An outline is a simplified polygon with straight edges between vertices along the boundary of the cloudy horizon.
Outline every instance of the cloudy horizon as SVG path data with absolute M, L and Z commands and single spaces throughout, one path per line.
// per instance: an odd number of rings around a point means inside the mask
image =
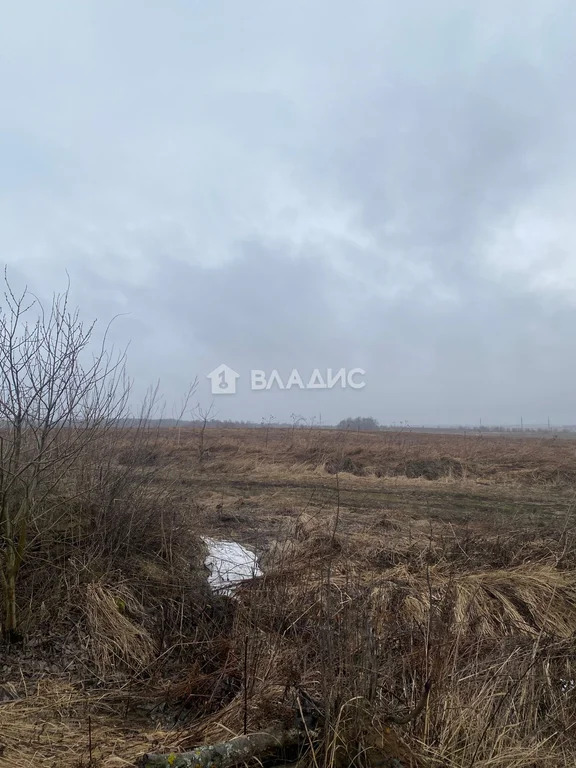
M 129 343 L 128 368 L 139 392 L 158 379 L 168 403 L 178 402 L 188 383 L 198 376 L 196 399 L 223 419 L 288 421 L 292 412 L 333 424 L 348 416 L 372 416 L 382 423 L 457 424 L 575 424 L 576 328 L 576 223 L 571 215 L 576 199 L 576 106 L 570 92 L 576 69 L 576 5 L 561 0 L 472 4 L 450 0 L 406 3 L 237 0 L 142 2 L 24 0 L 16 5 L 1 1 L 4 22 L 0 29 L 0 87 L 3 95 L 0 140 L 0 245 L 11 276 L 45 297 L 65 287 L 69 273 L 73 298 L 86 318 L 115 319 L 111 338 L 121 348 Z M 246 384 L 250 369 L 310 372 L 314 369 L 365 369 L 365 388 L 251 391 Z M 237 395 L 212 397 L 207 374 L 223 362 L 241 374 Z

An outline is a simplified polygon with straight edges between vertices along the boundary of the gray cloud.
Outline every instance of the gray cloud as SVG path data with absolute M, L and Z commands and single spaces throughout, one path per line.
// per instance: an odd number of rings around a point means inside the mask
M 273 412 L 285 419 L 292 410 L 333 420 L 355 413 L 411 422 L 542 421 L 573 422 L 576 232 L 573 225 L 576 109 L 570 92 L 576 64 L 573 42 L 576 8 L 569 2 L 485 3 L 479 8 L 448 0 L 428 5 L 411 0 L 400 6 L 364 0 L 358 4 L 248 1 L 192 4 L 176 0 L 155 6 L 134 2 L 43 3 L 28 0 L 3 12 L 9 23 L 0 30 L 0 86 L 4 111 L 0 140 L 0 244 L 8 262 L 44 293 L 63 285 L 65 268 L 70 272 L 75 297 L 89 317 L 127 313 L 114 324 L 113 340 L 121 344 L 131 337 L 130 364 L 139 386 L 161 376 L 168 399 L 177 399 L 190 377 L 201 376 L 200 397 L 209 402 L 205 373 L 223 360 L 243 371 L 254 368 L 366 367 L 368 386 L 362 391 L 244 393 L 217 401 L 222 417 L 255 418 Z

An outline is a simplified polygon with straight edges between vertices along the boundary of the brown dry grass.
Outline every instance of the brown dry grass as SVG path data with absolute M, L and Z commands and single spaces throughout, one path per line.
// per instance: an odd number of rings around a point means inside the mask
M 74 675 L 48 670 L 29 683 L 26 662 L 11 656 L 3 687 L 22 699 L 0 704 L 0 737 L 7 766 L 88 764 L 88 712 L 92 722 L 93 765 L 120 765 L 152 747 L 178 748 L 293 719 L 298 685 L 322 703 L 323 740 L 301 757 L 302 765 L 354 765 L 384 768 L 389 757 L 428 766 L 544 768 L 576 765 L 576 575 L 576 531 L 573 515 L 576 443 L 569 440 L 377 433 L 367 434 L 271 429 L 266 443 L 264 430 L 207 430 L 200 463 L 197 429 L 161 430 L 153 448 L 135 457 L 165 499 L 162 518 L 154 518 L 154 493 L 141 496 L 143 518 L 131 508 L 121 523 L 139 543 L 129 558 L 121 557 L 123 534 L 112 538 L 112 560 L 103 540 L 90 550 L 77 539 L 72 550 L 74 567 L 62 569 L 59 602 L 79 600 L 81 655 Z M 196 562 L 201 555 L 192 540 L 201 533 L 244 541 L 261 551 L 266 575 L 243 588 L 235 605 L 208 600 L 196 566 L 185 575 L 184 551 Z M 392 723 L 418 705 L 428 678 L 433 689 L 420 716 L 402 726 Z M 184 533 L 192 536 L 187 550 L 176 546 Z M 47 593 L 36 584 L 33 595 L 45 601 Z M 134 454 L 124 451 L 119 462 L 135 462 Z M 103 570 L 104 554 L 117 571 Z M 153 547 L 145 547 L 147 531 L 153 531 Z
M 0 731 L 3 750 L 0 754 L 0 765 L 15 768 L 31 768 L 35 766 L 77 766 L 102 765 L 116 768 L 133 764 L 140 754 L 162 747 L 165 734 L 152 730 L 143 718 L 140 722 L 124 723 L 121 695 L 116 691 L 112 694 L 100 693 L 96 695 L 80 691 L 77 686 L 46 680 L 38 683 L 29 689 L 25 697 L 4 703 L 0 708 Z
M 155 654 L 154 642 L 150 634 L 142 625 L 145 614 L 144 608 L 126 585 L 118 585 L 113 588 L 106 588 L 103 584 L 91 583 L 86 586 L 86 601 L 85 606 L 87 630 L 90 639 L 88 649 L 93 662 L 99 675 L 105 679 L 116 666 L 125 666 L 134 671 L 145 668 L 152 662 Z
M 468 570 L 465 563 L 438 562 L 430 566 L 401 565 L 381 571 L 373 567 L 361 541 L 352 541 L 311 522 L 308 540 L 298 528 L 290 542 L 271 562 L 266 577 L 246 589 L 243 601 L 243 627 L 238 629 L 238 643 L 244 635 L 254 641 L 254 687 L 251 691 L 249 714 L 251 727 L 261 727 L 263 701 L 269 722 L 283 704 L 286 681 L 300 685 L 325 703 L 327 721 L 325 742 L 317 747 L 328 762 L 335 761 L 334 744 L 337 740 L 348 764 L 357 762 L 368 742 L 388 734 L 398 745 L 387 744 L 388 753 L 400 759 L 408 753 L 428 765 L 479 766 L 567 766 L 573 764 L 576 748 L 573 731 L 576 720 L 576 670 L 574 634 L 576 627 L 576 580 L 572 570 L 560 570 L 544 562 L 498 570 Z M 223 735 L 227 729 L 238 732 L 242 724 L 243 700 L 240 694 L 218 717 L 218 730 L 213 722 L 193 732 L 193 740 Z M 415 707 L 429 678 L 433 691 L 421 716 L 403 728 L 386 726 L 386 718 L 402 716 Z M 364 758 L 368 765 L 378 764 L 377 755 Z
M 303 428 L 295 430 L 278 428 L 270 430 L 267 445 L 260 430 L 218 429 L 208 430 L 205 437 L 207 455 L 213 467 L 228 469 L 234 466 L 258 470 L 265 463 L 297 470 L 322 468 L 331 472 L 337 470 L 351 474 L 420 477 L 427 479 L 470 479 L 512 484 L 573 483 L 576 479 L 576 440 L 550 437 L 510 437 L 471 433 L 466 435 L 427 434 L 407 431 L 395 433 L 389 432 L 363 433 Z M 192 454 L 197 441 L 197 429 L 182 429 L 179 445 L 171 448 L 183 455 Z M 167 449 L 170 438 L 165 434 Z

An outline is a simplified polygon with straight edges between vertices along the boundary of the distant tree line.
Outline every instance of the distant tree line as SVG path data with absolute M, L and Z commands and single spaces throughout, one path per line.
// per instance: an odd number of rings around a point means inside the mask
M 374 431 L 380 428 L 377 420 L 372 417 L 349 417 L 340 421 L 337 426 L 338 429 L 353 431 Z
M 353 431 L 395 431 L 413 430 L 425 432 L 459 433 L 463 432 L 480 433 L 550 433 L 571 433 L 576 431 L 576 425 L 569 425 L 553 427 L 526 425 L 522 426 L 506 426 L 488 425 L 476 426 L 466 425 L 444 426 L 424 426 L 402 422 L 380 425 L 377 419 L 370 417 L 348 417 L 342 420 L 335 425 L 320 423 L 314 418 L 309 419 L 293 414 L 290 422 L 275 421 L 273 417 L 263 417 L 260 422 L 245 420 L 221 420 L 216 418 L 179 420 L 168 418 L 156 420 L 152 419 L 148 422 L 151 426 L 170 427 L 182 427 L 235 428 L 263 428 L 270 429 L 304 427 L 312 427 L 322 429 L 335 429 Z M 127 419 L 122 422 L 124 426 L 132 424 L 138 427 L 139 419 Z

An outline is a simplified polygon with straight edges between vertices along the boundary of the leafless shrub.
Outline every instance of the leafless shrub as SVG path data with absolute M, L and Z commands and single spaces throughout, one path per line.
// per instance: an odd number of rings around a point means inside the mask
M 201 616 L 211 611 L 211 597 L 206 580 L 201 543 L 174 503 L 174 486 L 158 480 L 158 473 L 171 459 L 166 456 L 159 463 L 163 440 L 157 416 L 157 390 L 151 390 L 136 418 L 130 412 L 130 386 L 125 373 L 125 356 L 108 351 L 106 336 L 96 345 L 93 325 L 85 326 L 77 311 L 69 310 L 69 291 L 55 296 L 48 311 L 26 289 L 18 296 L 8 284 L 0 318 L 0 583 L 2 587 L 3 635 L 9 642 L 37 632 L 74 638 L 81 648 L 88 648 L 97 676 L 115 665 L 129 673 L 148 664 L 155 654 L 166 659 L 167 648 L 179 653 L 191 632 L 198 636 Z M 141 617 L 122 611 L 123 607 L 141 606 Z
M 55 296 L 48 310 L 26 290 L 17 295 L 6 280 L 4 306 L 0 312 L 0 575 L 3 592 L 3 634 L 9 639 L 17 634 L 17 577 L 26 557 L 31 538 L 58 524 L 61 509 L 58 497 L 70 471 L 87 447 L 103 442 L 125 412 L 129 390 L 125 375 L 123 354 L 115 355 L 107 349 L 106 336 L 100 345 L 94 345 L 94 325 L 84 325 L 77 312 L 70 309 L 68 292 Z

